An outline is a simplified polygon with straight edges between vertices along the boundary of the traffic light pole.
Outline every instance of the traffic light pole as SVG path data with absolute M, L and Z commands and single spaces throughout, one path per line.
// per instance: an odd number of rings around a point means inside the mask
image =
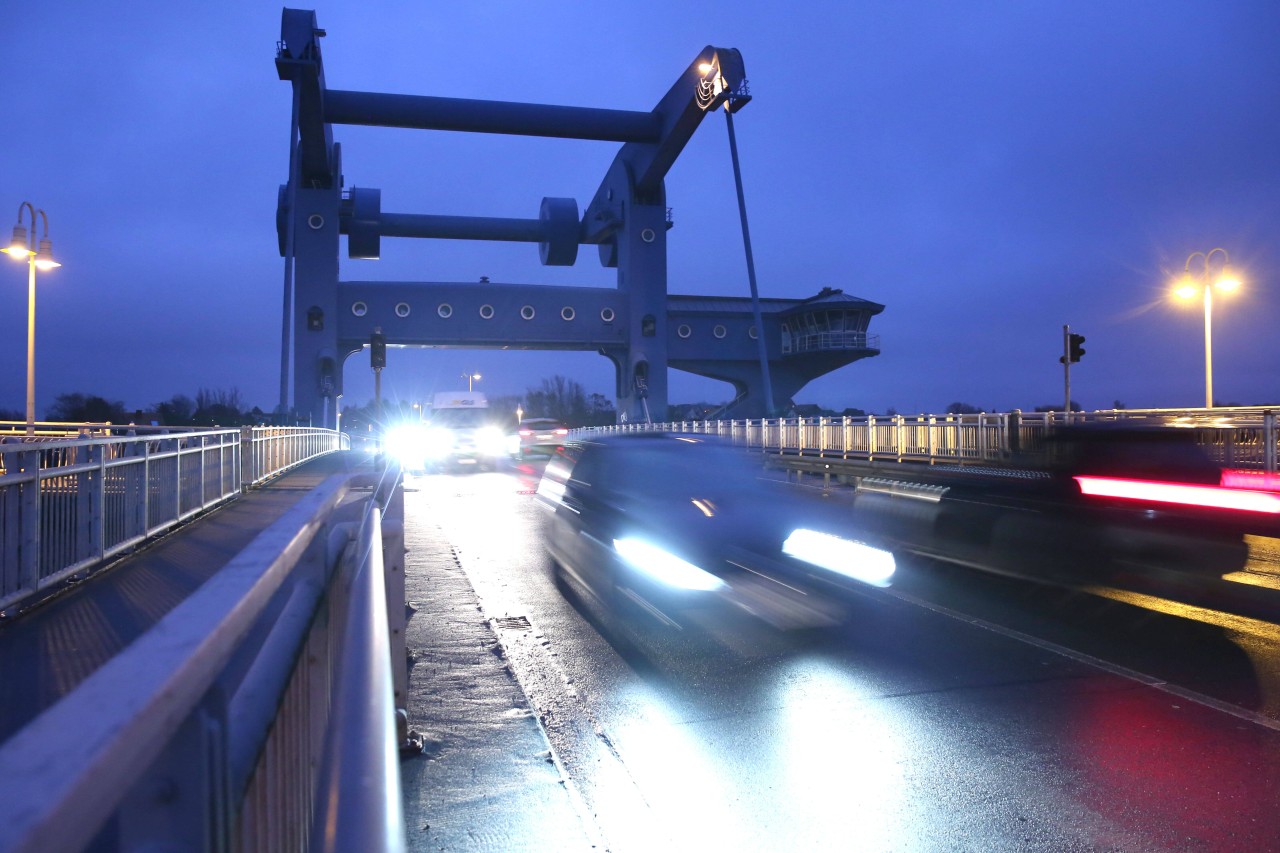
M 1070 334 L 1069 325 L 1063 325 L 1063 356 L 1061 360 L 1064 366 L 1064 374 L 1065 396 L 1064 410 L 1069 418 L 1071 410 L 1070 367 L 1071 366 L 1069 344 L 1069 336 Z
M 376 414 L 379 430 L 385 432 L 383 413 L 381 389 L 381 373 L 386 364 L 386 341 L 380 326 L 375 328 L 370 337 L 370 355 L 371 367 L 375 375 L 375 400 Z

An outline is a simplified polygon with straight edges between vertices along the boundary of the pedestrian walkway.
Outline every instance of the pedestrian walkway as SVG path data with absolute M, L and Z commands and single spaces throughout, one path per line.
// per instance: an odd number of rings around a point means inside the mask
M 599 849 L 588 836 L 587 824 L 550 751 L 549 743 L 528 700 L 507 663 L 495 631 L 484 616 L 475 590 L 433 519 L 406 518 L 406 596 L 413 611 L 405 633 L 413 664 L 410 677 L 409 710 L 411 725 L 427 737 L 424 755 L 401 762 L 408 846 L 413 851 L 500 851 L 504 853 L 558 853 Z
M 4 742 L 152 626 L 242 550 L 256 536 L 330 475 L 369 469 L 368 455 L 346 452 L 322 456 L 186 524 L 25 613 L 0 624 L 0 742 Z

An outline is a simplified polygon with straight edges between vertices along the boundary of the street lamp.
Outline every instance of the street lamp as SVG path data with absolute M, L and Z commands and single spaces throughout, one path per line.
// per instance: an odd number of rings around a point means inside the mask
M 482 379 L 482 376 L 478 373 L 465 373 L 460 376 L 468 381 L 468 393 L 472 392 L 473 388 L 473 382 Z
M 35 377 L 35 291 L 36 269 L 47 270 L 62 266 L 52 258 L 47 216 L 43 210 L 34 208 L 28 201 L 19 205 L 18 222 L 14 227 L 10 245 L 2 251 L 15 260 L 26 260 L 28 264 L 28 324 L 27 349 L 26 422 L 26 434 L 30 436 L 35 434 L 35 399 L 34 395 Z M 36 244 L 36 218 L 37 212 L 44 222 L 44 237 Z M 31 224 L 30 239 L 21 221 L 24 207 L 30 212 Z
M 1240 281 L 1230 273 L 1228 253 L 1224 248 L 1214 248 L 1207 253 L 1194 251 L 1187 259 L 1183 276 L 1179 281 L 1174 293 L 1182 299 L 1191 299 L 1202 293 L 1204 308 L 1205 348 L 1205 383 L 1206 409 L 1214 406 L 1212 386 L 1212 292 L 1215 287 L 1225 291 L 1232 291 L 1239 287 Z M 1210 278 L 1210 260 L 1217 252 L 1223 255 L 1223 264 L 1216 278 Z M 1192 273 L 1191 262 L 1198 257 L 1203 262 L 1199 273 Z

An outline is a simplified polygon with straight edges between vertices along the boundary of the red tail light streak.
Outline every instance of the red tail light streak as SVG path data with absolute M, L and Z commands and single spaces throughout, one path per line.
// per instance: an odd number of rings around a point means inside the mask
M 1215 486 L 1088 476 L 1075 476 L 1084 495 L 1209 508 L 1225 509 L 1272 514 L 1280 514 L 1280 494 L 1270 492 Z

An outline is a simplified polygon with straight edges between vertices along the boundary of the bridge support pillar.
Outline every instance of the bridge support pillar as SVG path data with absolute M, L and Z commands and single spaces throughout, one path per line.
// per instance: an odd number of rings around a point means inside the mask
M 337 422 L 337 399 L 342 393 L 342 371 L 335 354 L 339 352 L 337 315 L 340 188 L 336 179 L 331 186 L 322 188 L 298 188 L 296 208 L 288 213 L 294 217 L 295 284 L 292 326 L 293 344 L 294 410 L 300 424 L 335 429 Z
M 632 180 L 632 169 L 623 150 L 611 168 L 596 198 L 619 199 L 624 202 L 608 210 L 621 212 L 622 224 L 608 241 L 600 246 L 601 261 L 607 266 L 616 265 L 618 289 L 622 293 L 626 310 L 627 333 L 624 356 L 611 355 L 618 369 L 617 401 L 619 418 L 629 422 L 666 421 L 668 404 L 667 216 L 664 190 L 660 190 L 657 198 L 639 201 Z

